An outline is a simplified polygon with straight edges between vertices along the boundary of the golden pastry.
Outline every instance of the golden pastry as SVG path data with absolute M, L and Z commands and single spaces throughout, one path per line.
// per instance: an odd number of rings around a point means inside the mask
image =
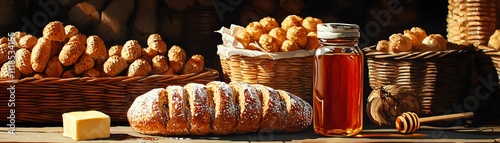
M 146 76 L 150 73 L 152 69 L 150 64 L 149 63 L 149 62 L 144 59 L 138 59 L 131 63 L 128 70 L 127 76 Z
M 21 74 L 17 68 L 16 70 L 15 64 L 8 63 L 4 63 L 6 64 L 3 64 L 0 70 L 0 78 L 3 79 L 19 79 L 21 76 Z
M 108 56 L 106 47 L 104 42 L 99 36 L 93 35 L 87 38 L 87 48 L 85 53 L 89 55 L 98 63 L 102 63 L 106 60 L 107 56 Z
M 171 69 L 172 69 L 174 73 L 179 73 L 182 69 L 186 60 L 186 54 L 184 50 L 180 47 L 175 45 L 168 51 L 169 65 Z
M 67 41 L 72 37 L 80 33 L 79 32 L 79 31 L 75 26 L 71 25 L 67 25 L 64 27 L 65 31 L 65 41 Z
M 287 41 L 287 36 L 286 38 L 287 32 L 281 28 L 277 27 L 279 28 L 275 28 L 271 30 L 270 31 L 268 35 L 269 35 L 274 38 L 276 39 L 276 44 L 277 42 L 278 46 L 282 46 L 281 45 L 286 39 Z
M 425 31 L 425 30 L 422 29 L 418 27 L 413 27 L 409 30 L 412 32 L 417 35 L 418 39 L 422 39 L 422 40 L 426 37 L 428 36 Z
M 282 52 L 286 52 L 300 50 L 300 48 L 294 41 L 290 40 L 285 40 L 280 48 L 281 53 Z
M 64 42 L 66 36 L 65 35 L 65 29 L 62 23 L 58 21 L 52 21 L 54 22 L 50 22 L 44 27 L 43 32 L 43 37 L 46 37 L 48 40 L 53 41 Z
M 404 30 L 404 36 L 408 37 L 410 39 L 411 43 L 412 49 L 416 49 L 416 48 L 420 47 L 421 44 L 423 39 L 419 39 L 419 35 L 418 37 L 417 34 L 409 30 Z
M 63 71 L 63 67 L 60 62 L 57 56 L 55 56 L 51 58 L 47 64 L 47 66 L 45 70 L 45 75 L 46 73 L 47 77 L 60 77 Z
M 279 25 L 275 19 L 270 17 L 267 17 L 263 18 L 259 21 L 260 25 L 264 28 L 265 32 L 267 33 L 272 29 L 279 27 Z
M 85 77 L 101 77 L 101 76 L 100 72 L 96 69 L 94 68 L 92 68 L 88 70 L 82 73 L 84 74 L 81 74 Z
M 75 63 L 74 70 L 75 74 L 81 74 L 85 71 L 91 69 L 93 66 L 94 68 L 95 63 L 91 56 L 85 53 L 78 59 L 79 60 Z
M 123 47 L 120 45 L 116 45 L 112 46 L 109 50 L 108 55 L 110 57 L 114 55 L 121 56 L 121 51 Z
M 55 41 L 51 41 L 51 48 L 50 57 L 52 57 L 58 55 L 62 49 L 62 48 L 64 45 L 64 43 L 62 42 Z
M 142 57 L 146 57 L 151 59 L 152 58 L 156 56 L 157 54 L 158 56 L 158 52 L 155 50 L 149 47 L 147 48 L 143 49 L 145 48 L 142 49 L 143 54 L 142 52 Z
M 48 39 L 44 37 L 40 37 L 37 42 L 32 51 L 31 54 L 30 63 L 31 61 L 32 69 L 36 72 L 43 72 L 50 58 L 52 44 Z
M 158 54 L 163 55 L 166 53 L 167 49 L 166 43 L 163 41 L 154 41 L 150 43 L 149 42 L 149 47 L 147 48 L 150 48 L 156 51 Z M 152 55 L 151 57 L 153 57 Z
M 161 55 L 156 55 L 152 60 L 152 69 L 154 74 L 161 74 L 167 72 L 169 69 L 168 60 L 165 56 Z M 189 61 L 188 62 L 189 64 Z
M 306 17 L 302 22 L 302 27 L 303 27 L 309 32 L 317 32 L 317 24 L 323 23 L 321 19 L 310 17 Z
M 319 38 L 317 37 L 317 33 L 315 32 L 309 32 L 307 35 L 307 42 L 305 46 L 305 49 L 308 50 L 312 50 L 317 48 L 320 44 Z
M 19 40 L 20 42 L 20 39 L 26 35 L 28 35 L 24 32 L 16 31 L 18 32 L 14 32 L 11 36 L 11 39 L 10 40 L 15 40 L 13 41 L 12 41 L 15 47 L 20 47 Z M 8 40 L 10 39 L 6 39 Z
M 141 56 L 142 52 L 142 48 L 138 41 L 134 40 L 129 40 L 124 44 L 122 49 L 121 52 L 121 56 L 125 59 L 127 63 L 131 63 Z
M 9 46 L 9 44 L 5 43 L 4 44 L 0 44 L 0 64 L 2 64 L 8 61 L 10 56 L 9 51 L 12 51 Z M 11 53 L 12 55 L 12 52 Z
M 23 74 L 26 75 L 33 73 L 33 71 L 32 66 L 30 61 L 31 55 L 30 51 L 28 49 L 22 48 L 24 49 L 18 49 L 20 50 L 16 51 L 15 60 L 16 64 L 15 64 L 17 69 Z
M 69 69 L 71 70 L 64 71 L 62 75 L 61 74 L 61 78 L 72 78 L 76 76 L 73 70 L 74 69 Z
M 1 37 L 0 40 L 0 44 L 7 43 L 9 42 L 7 37 Z
M 249 23 L 245 29 L 245 31 L 249 34 L 252 39 L 252 40 L 257 41 L 259 40 L 260 36 L 266 33 L 266 32 L 262 25 L 258 22 L 251 22 L 253 23 Z
M 279 48 L 277 43 L 275 39 L 267 34 L 263 34 L 260 38 L 259 40 L 259 44 L 263 49 L 264 50 L 266 51 L 264 52 L 277 52 Z
M 148 45 L 156 41 L 163 41 L 161 36 L 160 35 L 155 33 L 156 34 L 152 34 L 148 37 L 147 42 Z
M 402 34 L 400 33 L 396 34 L 392 34 L 389 38 L 389 52 L 393 52 L 394 53 L 410 51 L 412 50 L 411 43 L 410 39 Z
M 67 66 L 74 64 L 85 51 L 85 47 L 84 44 L 79 41 L 73 41 L 65 44 L 60 53 L 58 57 L 58 58 L 62 65 Z
M 87 45 L 87 38 L 88 40 L 87 36 L 86 36 L 83 34 L 77 34 L 73 36 L 68 40 L 68 42 L 75 41 L 79 41 L 84 44 L 85 48 Z
M 500 30 L 495 30 L 494 34 L 492 35 L 491 36 L 488 43 L 488 47 L 494 49 L 498 51 L 500 50 Z
M 287 31 L 290 28 L 296 26 L 300 27 L 302 24 L 303 20 L 304 19 L 296 15 L 290 15 L 288 16 L 283 20 L 281 24 L 281 28 Z
M 186 63 L 182 71 L 182 74 L 196 73 L 195 74 L 202 72 L 204 69 L 204 57 L 200 55 L 193 55 Z
M 27 35 L 23 37 L 22 37 L 19 42 L 20 48 L 25 48 L 29 50 L 30 52 L 36 44 L 38 40 L 39 39 L 31 35 Z
M 447 42 L 445 38 L 438 34 L 432 34 L 428 36 L 422 41 L 422 45 L 419 47 L 419 51 L 423 52 L 428 51 L 442 51 L 447 49 Z
M 103 68 L 103 72 L 108 76 L 113 77 L 120 74 L 123 70 L 127 68 L 127 66 L 128 66 L 126 62 L 123 58 L 116 55 L 114 55 L 107 59 L 108 60 L 104 63 Z
M 300 47 L 304 47 L 306 45 L 307 41 L 307 34 L 308 34 L 306 29 L 301 27 L 295 26 L 290 28 L 287 31 L 287 36 L 286 34 L 287 39 L 292 40 L 297 43 Z
M 247 32 L 244 31 L 246 30 L 242 30 L 240 31 L 235 35 L 235 39 L 242 44 L 244 48 L 248 49 L 249 48 L 248 45 L 251 41 L 252 43 L 252 40 L 250 36 Z M 249 49 L 252 50 L 256 50 L 254 49 Z
M 385 40 L 381 40 L 377 43 L 376 50 L 379 51 L 383 52 L 387 52 L 389 51 L 389 47 L 390 47 L 389 41 Z

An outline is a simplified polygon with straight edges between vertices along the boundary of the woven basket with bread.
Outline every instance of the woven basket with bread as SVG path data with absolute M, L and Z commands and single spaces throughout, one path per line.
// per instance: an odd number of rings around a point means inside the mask
M 1 96 L 0 99 L 5 100 L 16 98 L 17 122 L 60 122 L 62 113 L 79 110 L 100 110 L 112 117 L 114 121 L 126 121 L 126 109 L 136 97 L 154 88 L 172 85 L 182 85 L 193 82 L 206 83 L 218 78 L 218 71 L 211 69 L 206 69 L 204 57 L 198 54 L 188 58 L 185 52 L 180 46 L 173 46 L 169 49 L 159 34 L 151 34 L 147 40 L 148 47 L 143 49 L 137 40 L 129 40 L 123 45 L 114 45 L 108 49 L 102 39 L 96 35 L 87 36 L 79 33 L 78 29 L 71 25 L 64 26 L 62 22 L 54 21 L 48 23 L 43 30 L 43 36 L 38 38 L 23 32 L 15 32 L 8 38 L 1 38 L 0 51 L 0 63 L 3 64 L 0 69 L 0 85 L 4 88 L 11 88 L 13 91 L 1 90 L 0 94 L 14 96 Z M 9 108 L 0 108 L 0 115 L 8 116 Z
M 286 90 L 307 100 L 311 100 L 312 90 L 312 60 L 313 50 L 320 44 L 316 34 L 316 25 L 323 22 L 320 19 L 311 17 L 304 18 L 294 15 L 290 15 L 279 24 L 274 18 L 268 17 L 263 18 L 259 21 L 251 22 L 245 27 L 233 25 L 229 28 L 224 27 L 217 32 L 222 33 L 223 44 L 218 45 L 218 53 L 220 57 L 225 79 L 227 81 L 240 81 L 255 84 L 261 84 L 275 88 Z
M 369 81 L 370 85 L 373 89 L 378 90 L 387 86 L 395 86 L 400 88 L 404 88 L 406 92 L 398 92 L 401 93 L 410 93 L 415 95 L 419 106 L 411 109 L 418 109 L 419 116 L 440 115 L 453 108 L 453 104 L 462 103 L 464 97 L 472 93 L 470 86 L 470 81 L 473 76 L 474 62 L 474 57 L 475 51 L 473 47 L 454 44 L 449 42 L 442 36 L 438 34 L 432 34 L 428 35 L 422 28 L 414 27 L 408 30 L 405 30 L 403 34 L 399 33 L 391 35 L 388 40 L 380 40 L 377 45 L 365 48 L 369 73 Z M 389 95 L 400 99 L 405 99 L 407 95 Z M 373 108 L 379 108 L 375 106 L 382 105 L 382 104 L 372 105 Z M 377 99 L 378 98 L 372 97 L 368 99 Z M 371 104 L 372 100 L 367 103 Z M 404 112 L 398 111 L 393 113 Z M 399 107 L 397 110 L 403 109 Z

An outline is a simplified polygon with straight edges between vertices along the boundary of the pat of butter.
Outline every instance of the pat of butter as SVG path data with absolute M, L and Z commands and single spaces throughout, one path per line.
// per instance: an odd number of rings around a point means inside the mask
M 64 131 L 63 136 L 69 137 L 76 141 L 81 140 L 87 140 L 105 138 L 110 138 L 110 117 L 102 112 L 96 111 L 90 110 L 92 111 L 81 111 L 65 113 L 62 115 L 63 119 L 63 129 Z

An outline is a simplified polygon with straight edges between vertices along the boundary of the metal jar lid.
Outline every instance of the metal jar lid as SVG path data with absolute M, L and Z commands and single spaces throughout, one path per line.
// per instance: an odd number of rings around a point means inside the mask
M 321 39 L 326 39 L 345 38 L 358 38 L 360 37 L 359 26 L 355 24 L 339 23 L 322 23 L 317 25 L 317 37 Z

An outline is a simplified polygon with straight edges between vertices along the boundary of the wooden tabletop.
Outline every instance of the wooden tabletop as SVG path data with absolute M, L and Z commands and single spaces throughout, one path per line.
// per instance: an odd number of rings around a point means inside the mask
M 178 142 L 182 143 L 211 142 L 234 142 L 239 143 L 260 142 L 313 143 L 353 142 L 500 142 L 500 125 L 494 126 L 472 127 L 435 127 L 423 126 L 417 133 L 411 134 L 400 134 L 394 129 L 379 128 L 365 129 L 358 135 L 354 137 L 327 137 L 316 135 L 311 128 L 301 132 L 293 133 L 278 133 L 262 132 L 250 134 L 219 136 L 208 136 L 198 137 L 194 136 L 186 137 L 175 137 L 153 136 L 143 135 L 136 132 L 131 128 L 127 126 L 116 126 L 111 128 L 111 137 L 108 139 L 85 141 L 82 142 Z M 8 134 L 9 127 L 0 127 L 0 142 L 75 142 L 74 140 L 62 136 L 63 127 L 17 127 L 14 135 Z

